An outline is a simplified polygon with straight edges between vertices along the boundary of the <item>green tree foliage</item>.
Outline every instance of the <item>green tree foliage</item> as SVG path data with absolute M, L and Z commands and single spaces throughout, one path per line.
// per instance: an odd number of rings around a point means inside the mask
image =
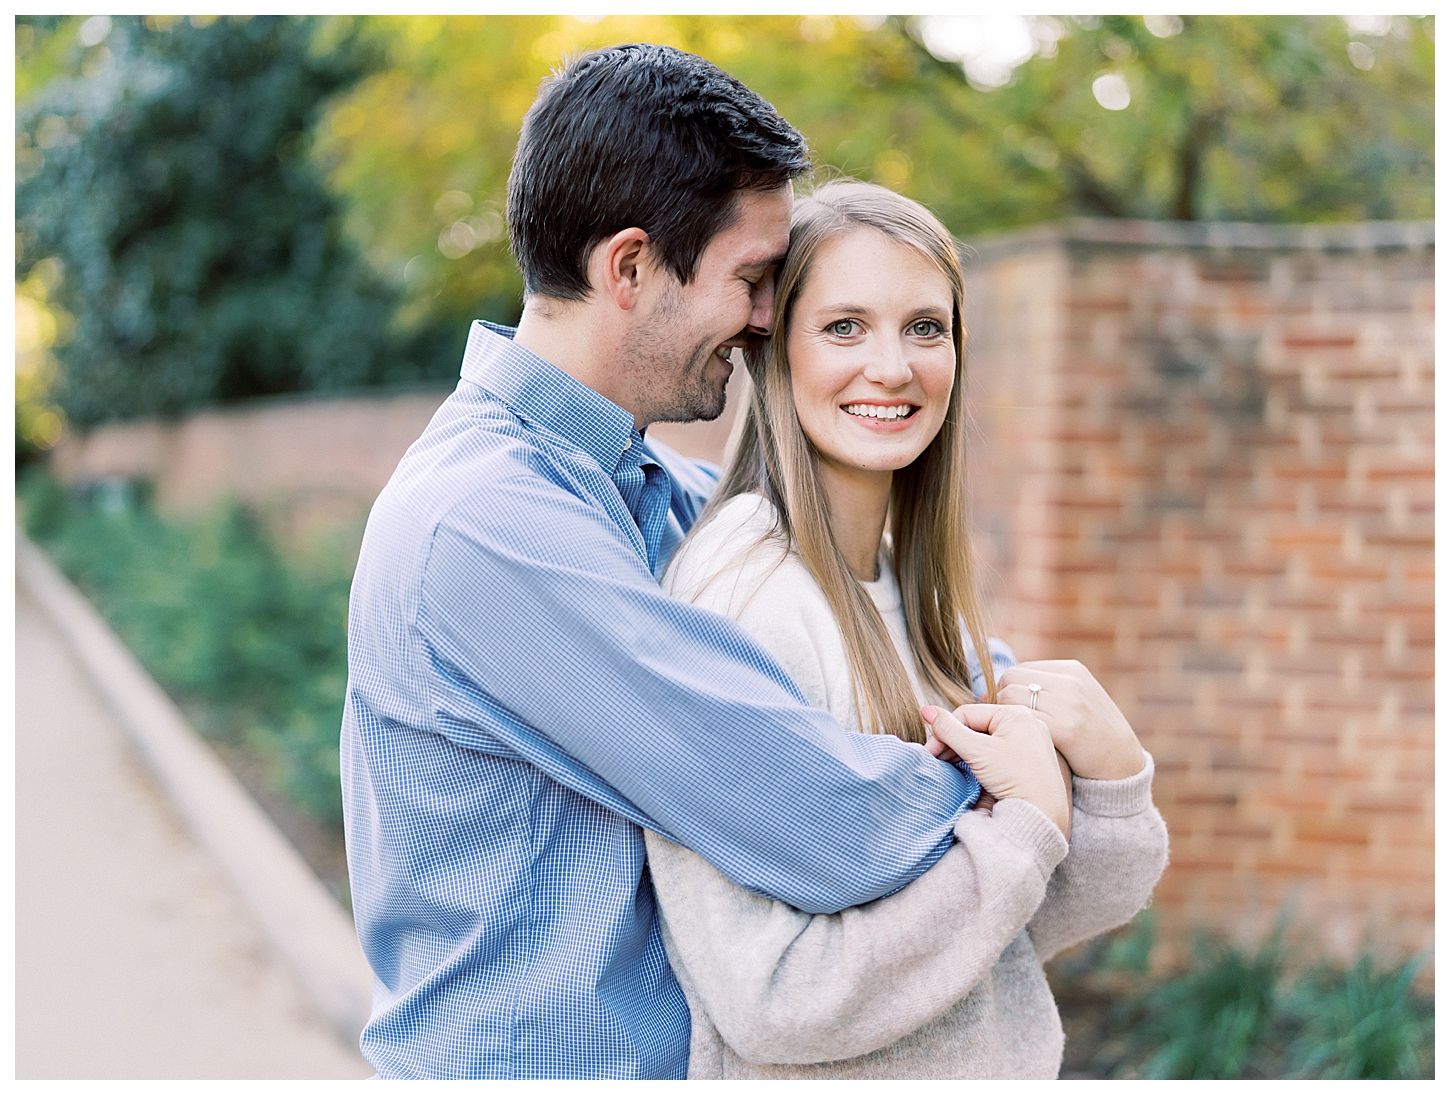
M 346 35 L 315 48 L 313 20 L 275 17 L 204 19 L 99 17 L 73 30 L 84 53 L 78 73 L 69 73 L 64 55 L 51 61 L 61 73 L 19 108 L 17 122 L 17 280 L 25 280 L 37 261 L 57 263 L 57 304 L 76 318 L 68 343 L 55 347 L 62 366 L 59 400 L 70 421 L 83 425 L 115 417 L 174 412 L 195 404 L 280 392 L 341 387 L 418 375 L 389 329 L 398 291 L 368 268 L 342 233 L 338 205 L 308 155 L 310 124 L 325 98 L 352 85 L 369 67 L 368 55 Z M 53 33 L 71 32 L 77 20 L 64 20 Z
M 633 39 L 670 43 L 712 59 L 768 98 L 807 135 L 821 168 L 882 182 L 927 203 L 962 237 L 1073 215 L 1271 221 L 1425 218 L 1433 215 L 1433 18 L 1381 17 L 1353 27 L 1340 16 L 1033 17 L 1036 50 L 1002 87 L 971 81 L 922 19 L 815 16 L 627 16 L 588 21 L 566 16 L 406 16 L 326 19 L 116 20 L 102 39 L 91 17 L 25 17 L 17 28 L 19 120 L 16 155 L 22 254 L 18 275 L 35 288 L 30 263 L 60 258 L 58 289 L 28 299 L 58 315 L 53 352 L 69 380 L 63 406 L 79 422 L 265 392 L 453 375 L 469 319 L 515 319 L 521 290 L 503 226 L 505 184 L 520 121 L 547 72 L 576 51 Z M 43 400 L 27 421 L 52 425 Z
M 64 72 L 75 74 L 83 63 L 94 64 L 97 59 L 109 60 L 109 50 L 103 55 L 86 49 L 76 38 L 84 17 L 45 15 L 22 16 L 15 19 L 16 57 L 16 101 L 21 102 Z
M 507 321 L 517 314 L 519 283 L 507 250 L 502 220 L 505 181 L 520 121 L 545 75 L 570 53 L 614 42 L 650 39 L 706 55 L 768 98 L 805 133 L 822 168 L 888 184 L 928 204 L 961 236 L 1075 215 L 1280 221 L 1422 218 L 1432 216 L 1433 20 L 1384 19 L 1383 33 L 1353 35 L 1340 17 L 1153 17 L 1083 17 L 1032 20 L 1039 48 L 1005 87 L 974 87 L 959 64 L 929 52 L 921 20 L 807 16 L 629 16 L 586 22 L 567 16 L 372 17 L 358 21 L 358 34 L 386 51 L 387 65 L 333 105 L 318 134 L 318 147 L 335 189 L 351 198 L 348 228 L 378 268 L 406 281 L 405 323 L 463 323 L 477 314 Z M 1120 81 L 1130 100 L 1120 110 L 1104 107 L 1093 87 L 1104 75 Z
M 1011 128 L 1003 151 L 1055 177 L 1058 211 L 1124 217 L 1294 222 L 1432 217 L 1433 95 L 1433 21 L 1384 20 L 1384 34 L 1353 36 L 1341 17 L 1195 16 L 1146 18 L 1118 16 L 1055 23 L 1054 50 L 1023 65 L 1016 84 L 994 93 Z M 1101 77 L 1123 81 L 1130 97 L 1122 109 L 1106 109 L 1094 86 Z

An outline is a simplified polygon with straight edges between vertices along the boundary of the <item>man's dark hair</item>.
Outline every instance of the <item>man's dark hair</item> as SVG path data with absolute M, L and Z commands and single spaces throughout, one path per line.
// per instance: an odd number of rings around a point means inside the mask
M 707 243 L 735 220 L 738 190 L 774 191 L 810 169 L 805 140 L 766 100 L 706 60 L 669 46 L 627 43 L 583 54 L 546 80 L 524 120 L 508 183 L 507 213 L 511 244 L 528 292 L 570 301 L 588 296 L 587 257 L 595 245 L 624 228 L 639 227 L 649 234 L 655 257 L 683 283 L 692 281 Z

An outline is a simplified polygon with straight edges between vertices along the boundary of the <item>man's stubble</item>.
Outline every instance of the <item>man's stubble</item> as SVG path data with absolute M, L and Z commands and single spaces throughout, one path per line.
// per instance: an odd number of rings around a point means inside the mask
M 647 325 L 633 333 L 624 350 L 626 368 L 631 374 L 648 410 L 641 416 L 649 422 L 686 422 L 715 420 L 723 412 L 726 401 L 723 385 L 718 387 L 709 375 L 718 341 L 709 336 L 699 339 L 686 351 L 680 345 L 692 337 L 688 322 L 688 310 L 681 290 L 671 289 L 662 296 Z

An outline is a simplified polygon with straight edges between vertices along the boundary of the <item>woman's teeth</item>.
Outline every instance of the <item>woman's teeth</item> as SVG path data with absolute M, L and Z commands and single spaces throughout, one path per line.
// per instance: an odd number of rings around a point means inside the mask
M 853 404 L 842 407 L 845 412 L 856 416 L 869 417 L 885 420 L 891 420 L 909 417 L 915 412 L 916 407 L 912 405 L 904 405 L 886 406 L 863 404 Z

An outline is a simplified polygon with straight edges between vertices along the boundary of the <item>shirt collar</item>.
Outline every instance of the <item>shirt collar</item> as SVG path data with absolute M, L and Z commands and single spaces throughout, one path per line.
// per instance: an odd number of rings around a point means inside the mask
M 626 450 L 643 443 L 630 413 L 551 363 L 513 342 L 516 329 L 476 319 L 471 326 L 460 375 L 496 396 L 527 424 L 548 430 L 577 444 L 612 475 Z

